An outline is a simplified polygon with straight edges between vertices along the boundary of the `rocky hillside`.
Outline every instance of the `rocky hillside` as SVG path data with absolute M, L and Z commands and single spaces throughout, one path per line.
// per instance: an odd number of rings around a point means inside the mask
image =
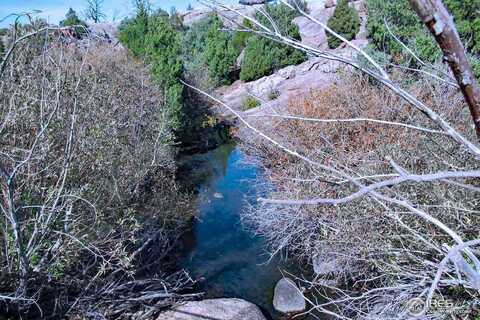
M 244 101 L 249 96 L 253 97 L 261 103 L 261 107 L 248 112 L 256 112 L 263 110 L 268 110 L 279 105 L 283 105 L 293 97 L 301 95 L 313 89 L 319 89 L 331 82 L 335 73 L 339 67 L 341 63 L 314 57 L 299 65 L 286 67 L 269 76 L 250 82 L 236 81 L 231 85 L 218 88 L 215 94 L 226 103 L 237 110 L 242 110 Z M 329 50 L 325 31 L 317 24 L 305 17 L 297 17 L 294 21 L 299 26 L 302 42 L 312 47 L 324 50 Z M 314 1 L 308 3 L 308 8 L 312 17 L 326 24 L 335 9 L 335 1 Z M 368 42 L 366 38 L 366 14 L 364 0 L 352 1 L 361 18 L 361 24 L 360 31 L 352 42 L 361 47 L 366 46 Z M 337 55 L 352 58 L 356 53 L 350 48 L 342 46 L 334 50 Z

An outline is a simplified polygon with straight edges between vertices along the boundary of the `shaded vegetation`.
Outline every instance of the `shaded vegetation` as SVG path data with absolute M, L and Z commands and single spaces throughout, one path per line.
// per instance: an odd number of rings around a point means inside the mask
M 137 13 L 135 17 L 131 19 L 123 21 L 119 29 L 119 40 L 136 56 L 142 58 L 151 66 L 151 70 L 154 78 L 164 94 L 165 98 L 165 103 L 168 113 L 172 129 L 177 131 L 181 129 L 183 122 L 184 114 L 182 98 L 183 92 L 183 86 L 180 82 L 182 74 L 182 62 L 180 59 L 180 33 L 175 28 L 168 15 L 165 11 L 159 10 L 151 15 L 148 3 L 140 1 L 137 4 Z
M 298 50 L 252 34 L 246 42 L 245 56 L 241 66 L 240 79 L 244 81 L 250 81 L 258 79 L 271 73 L 285 66 L 298 64 L 306 60 L 306 55 L 302 52 Z M 300 34 L 297 26 L 292 21 L 298 12 L 292 10 L 283 4 L 269 4 L 265 6 L 266 12 L 273 18 L 281 32 L 285 35 L 294 39 L 300 40 Z M 269 27 L 270 23 L 266 17 L 257 12 L 257 19 Z
M 337 5 L 332 16 L 328 22 L 328 26 L 333 30 L 348 40 L 354 39 L 360 28 L 360 19 L 357 12 L 355 8 L 349 6 L 348 0 L 339 0 Z M 328 33 L 328 44 L 331 49 L 335 49 L 342 44 L 342 41 L 336 37 Z
M 441 53 L 434 40 L 420 21 L 413 10 L 411 10 L 408 0 L 366 0 L 367 8 L 369 17 L 367 25 L 369 36 L 375 49 L 390 55 L 393 62 L 399 64 L 404 63 L 415 66 L 416 62 L 389 33 L 385 25 L 385 21 L 389 24 L 394 34 L 405 44 L 414 50 L 414 51 L 422 60 L 432 63 L 438 61 L 441 57 Z M 476 73 L 477 77 L 480 76 L 480 67 L 478 63 L 478 55 L 480 52 L 480 17 L 478 13 L 480 9 L 480 1 L 476 0 L 446 0 L 444 2 L 450 12 L 453 16 L 460 36 L 467 50 L 471 56 L 471 61 Z
M 217 84 L 230 83 L 234 78 L 232 74 L 234 70 L 236 60 L 242 48 L 240 44 L 236 46 L 233 45 L 233 39 L 232 34 L 221 30 L 223 28 L 223 24 L 220 18 L 215 14 L 211 20 L 211 21 L 205 37 L 205 62 L 208 67 L 210 76 L 213 82 Z

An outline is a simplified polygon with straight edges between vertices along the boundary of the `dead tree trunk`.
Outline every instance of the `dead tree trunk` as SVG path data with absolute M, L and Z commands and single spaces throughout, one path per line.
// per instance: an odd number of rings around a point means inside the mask
M 474 123 L 477 136 L 480 138 L 480 91 L 479 87 L 467 58 L 466 53 L 454 24 L 453 19 L 446 9 L 441 0 L 409 0 L 411 5 L 428 28 L 435 38 L 441 49 L 443 51 L 444 59 L 449 65 L 459 85 L 467 103 Z

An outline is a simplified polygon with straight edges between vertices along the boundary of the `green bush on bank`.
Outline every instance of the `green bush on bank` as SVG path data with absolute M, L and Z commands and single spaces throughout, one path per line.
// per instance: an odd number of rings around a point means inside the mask
M 245 98 L 242 103 L 243 111 L 246 111 L 257 107 L 260 106 L 261 103 L 256 99 L 250 96 L 249 96 Z
M 348 40 L 354 39 L 360 28 L 360 19 L 357 12 L 355 8 L 349 6 L 348 0 L 339 0 L 337 5 L 332 16 L 328 22 L 328 27 L 330 28 Z M 341 45 L 342 41 L 336 37 L 328 34 L 328 44 L 331 49 L 334 49 Z
M 213 15 L 212 21 L 205 37 L 205 64 L 208 66 L 210 77 L 215 84 L 227 84 L 234 80 L 232 73 L 234 70 L 236 60 L 242 49 L 232 45 L 232 34 L 221 30 L 223 28 L 223 24 L 220 18 L 216 15 Z
M 180 130 L 184 122 L 183 93 L 183 85 L 179 82 L 182 76 L 183 68 L 181 57 L 181 48 L 180 33 L 172 22 L 169 15 L 164 10 L 159 10 L 152 14 L 150 14 L 147 7 L 143 6 L 137 8 L 137 15 L 132 19 L 127 20 L 122 23 L 119 29 L 119 40 L 136 56 L 142 58 L 151 66 L 152 75 L 163 92 L 170 125 L 172 129 L 176 131 Z
M 306 54 L 298 50 L 261 37 L 251 35 L 246 42 L 245 56 L 241 66 L 240 79 L 244 81 L 250 81 L 255 80 L 270 74 L 276 70 L 285 66 L 298 64 L 306 60 Z M 300 40 L 300 35 L 298 27 L 292 21 L 298 13 L 292 10 L 283 4 L 267 4 L 264 9 L 273 19 L 283 34 L 297 40 Z M 271 25 L 266 17 L 258 13 L 256 19 L 267 26 Z
M 179 35 L 173 28 L 169 21 L 161 16 L 155 16 L 151 18 L 149 30 L 145 38 L 146 50 L 146 60 L 151 65 L 151 69 L 155 80 L 163 88 L 165 101 L 170 119 L 170 124 L 174 130 L 178 130 L 181 126 L 183 121 L 182 97 L 183 87 L 179 82 L 182 75 L 182 62 L 180 58 L 180 40 Z

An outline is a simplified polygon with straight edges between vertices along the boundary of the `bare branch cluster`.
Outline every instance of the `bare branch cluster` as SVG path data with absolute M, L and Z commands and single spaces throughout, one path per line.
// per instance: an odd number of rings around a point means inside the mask
M 287 1 L 282 2 L 346 44 L 356 55 L 343 55 L 336 51 L 323 51 L 282 35 L 271 17 L 267 17 L 269 26 L 217 1 L 207 1 L 212 8 L 231 11 L 250 21 L 254 27 L 249 31 L 304 51 L 310 55 L 344 63 L 346 67 L 328 88 L 291 100 L 289 105 L 271 109 L 267 106 L 255 112 L 242 113 L 209 96 L 232 113 L 246 126 L 238 133 L 248 152 L 260 158 L 266 167 L 266 174 L 277 187 L 268 197 L 259 199 L 259 207 L 246 214 L 246 219 L 272 244 L 272 253 L 287 252 L 310 260 L 320 275 L 315 279 L 306 281 L 315 297 L 306 296 L 313 306 L 309 312 L 321 311 L 340 317 L 385 318 L 406 316 L 406 305 L 413 297 L 426 301 L 422 313 L 427 318 L 436 318 L 459 310 L 434 310 L 431 301 L 444 297 L 453 299 L 464 313 L 477 300 L 480 287 L 480 268 L 478 249 L 479 163 L 480 151 L 472 124 L 478 122 L 472 106 L 461 83 L 451 84 L 459 78 L 455 70 L 452 75 L 441 66 L 431 66 L 423 62 L 421 70 L 387 69 L 361 48 L 337 34 L 322 22 Z M 475 85 L 468 66 L 459 66 L 467 76 L 470 95 Z M 332 285 L 325 285 L 332 275 L 345 281 Z M 451 294 L 452 290 L 460 290 L 465 301 Z M 444 20 L 450 30 L 455 28 L 451 19 Z M 322 304 L 314 298 L 327 297 L 330 301 Z M 359 56 L 368 63 L 361 64 Z
M 147 70 L 130 59 L 125 51 L 110 44 L 91 39 L 89 44 L 65 41 L 60 29 L 32 26 L 16 27 L 15 34 L 0 74 L 0 208 L 1 309 L 11 311 L 15 303 L 23 311 L 33 309 L 43 311 L 42 299 L 61 288 L 77 288 L 81 293 L 74 304 L 68 295 L 56 297 L 60 306 L 69 306 L 71 313 L 86 309 L 93 300 L 100 292 L 120 290 L 123 282 L 132 281 L 135 271 L 145 269 L 165 257 L 185 227 L 191 212 L 188 197 L 173 191 L 177 189 L 174 179 L 174 150 L 170 147 L 171 133 L 163 106 L 163 99 L 150 81 Z M 193 282 L 180 275 L 183 280 L 156 279 L 144 286 L 152 291 L 163 282 L 165 299 L 151 299 L 156 302 L 175 301 L 166 296 Z M 145 250 L 150 250 L 150 260 L 146 260 Z M 183 206 L 182 217 L 177 212 L 179 206 Z M 108 287 L 109 282 L 119 288 Z M 141 222 L 149 221 L 144 228 Z

